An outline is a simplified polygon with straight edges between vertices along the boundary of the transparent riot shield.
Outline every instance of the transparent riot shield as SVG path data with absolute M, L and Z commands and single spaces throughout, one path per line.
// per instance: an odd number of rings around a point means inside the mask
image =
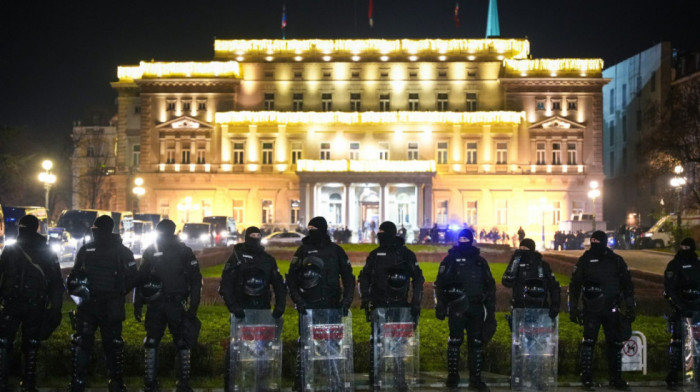
M 270 310 L 257 310 L 245 309 L 245 318 L 239 320 L 231 314 L 231 331 L 229 367 L 229 384 L 232 391 L 277 391 L 281 389 L 281 375 L 282 345 L 281 336 L 283 320 L 273 318 Z
M 353 359 L 352 318 L 350 314 L 346 317 L 342 317 L 342 309 L 308 309 L 306 315 L 301 315 L 301 334 L 302 350 L 301 354 L 304 391 L 354 391 L 353 378 L 354 374 Z
M 558 347 L 558 319 L 552 320 L 549 316 L 548 309 L 514 309 L 512 317 L 512 363 L 511 386 L 513 390 L 526 391 L 551 391 L 556 390 L 557 382 Z
M 414 320 L 411 314 L 411 308 L 405 307 L 396 307 L 394 308 L 376 308 L 372 314 L 372 330 L 374 342 L 374 372 L 375 388 L 383 390 L 400 391 L 410 391 L 417 390 L 419 369 L 419 330 L 414 328 Z
M 693 312 L 691 317 L 683 318 L 683 361 L 684 365 L 683 374 L 684 390 L 700 390 L 700 383 L 698 383 L 697 373 L 700 369 L 700 312 Z

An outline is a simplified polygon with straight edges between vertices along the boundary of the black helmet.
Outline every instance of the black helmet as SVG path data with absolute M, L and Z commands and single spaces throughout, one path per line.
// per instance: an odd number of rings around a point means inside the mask
M 300 287 L 307 290 L 315 287 L 319 285 L 323 275 L 322 273 L 324 264 L 323 260 L 315 256 L 307 256 L 303 261 L 303 263 L 299 273 Z
M 245 278 L 244 283 L 244 293 L 249 296 L 260 296 L 265 289 L 265 275 L 263 271 L 257 268 L 250 270 Z
M 78 305 L 80 305 L 90 299 L 90 290 L 89 290 L 87 277 L 83 273 L 79 273 L 72 277 L 67 280 L 66 285 L 67 290 L 73 301 Z
M 141 297 L 147 302 L 151 302 L 157 299 L 161 296 L 163 287 L 161 280 L 155 276 L 151 276 L 149 280 L 141 286 L 140 293 Z
M 528 279 L 524 281 L 523 293 L 524 295 L 533 298 L 541 298 L 545 297 L 546 292 L 544 284 L 541 279 Z

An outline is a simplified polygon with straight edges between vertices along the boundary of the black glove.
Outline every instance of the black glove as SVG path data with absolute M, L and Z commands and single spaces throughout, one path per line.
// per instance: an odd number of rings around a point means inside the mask
M 435 309 L 435 315 L 438 320 L 443 320 L 446 318 L 447 312 L 447 311 L 444 305 L 438 304 Z
M 237 319 L 244 319 L 245 317 L 245 313 L 243 309 L 237 309 L 232 312 Z
M 274 309 L 272 312 L 272 316 L 274 319 L 278 319 L 282 316 L 284 312 L 282 309 L 278 308 L 274 308 Z
M 559 310 L 560 309 L 553 307 L 549 309 L 549 317 L 553 320 L 555 320 L 558 314 L 559 314 Z
M 136 307 L 135 305 L 134 310 L 134 317 L 136 321 L 140 323 L 142 320 L 142 308 L 140 307 Z
M 347 317 L 349 313 L 349 307 L 348 307 L 344 305 L 343 305 L 341 310 L 342 310 L 343 317 Z
M 569 316 L 571 321 L 576 324 L 583 325 L 583 320 L 581 312 L 578 308 L 571 308 Z

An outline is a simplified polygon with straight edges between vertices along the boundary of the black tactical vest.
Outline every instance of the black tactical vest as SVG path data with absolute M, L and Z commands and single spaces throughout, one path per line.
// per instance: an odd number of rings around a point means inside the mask
M 119 258 L 120 253 L 117 246 L 98 246 L 93 242 L 85 245 L 85 259 L 82 267 L 88 282 L 88 287 L 91 293 L 95 293 L 96 295 L 105 294 L 109 295 L 114 294 L 124 294 L 124 289 L 123 267 L 122 262 Z

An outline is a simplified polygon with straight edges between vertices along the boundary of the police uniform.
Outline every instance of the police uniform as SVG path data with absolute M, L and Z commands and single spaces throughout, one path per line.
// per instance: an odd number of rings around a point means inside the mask
M 272 315 L 276 319 L 283 315 L 286 305 L 286 287 L 274 257 L 268 254 L 260 244 L 260 230 L 256 227 L 252 226 L 246 229 L 244 243 L 236 244 L 223 270 L 219 291 L 230 313 L 234 314 L 238 318 L 245 318 L 245 309 L 270 309 L 272 289 L 275 297 L 275 306 Z M 230 367 L 226 365 L 225 372 L 225 391 L 230 391 L 229 378 Z M 230 348 L 226 352 L 226 359 L 224 363 L 229 364 Z
M 6 247 L 0 257 L 0 391 L 7 391 L 13 343 L 18 329 L 22 328 L 22 350 L 24 358 L 21 391 L 36 391 L 36 375 L 37 359 L 40 341 L 46 339 L 60 322 L 62 302 L 63 284 L 57 257 L 48 246 L 46 238 L 36 232 L 40 223 L 35 216 L 24 216 L 19 223 L 19 232 L 16 244 Z
M 621 352 L 622 344 L 631 334 L 631 324 L 635 316 L 634 290 L 630 274 L 626 264 L 622 258 L 606 247 L 607 237 L 603 231 L 596 231 L 591 238 L 591 248 L 582 255 L 575 266 L 569 288 L 569 306 L 571 321 L 583 325 L 583 338 L 580 353 L 580 362 L 582 381 L 585 389 L 591 390 L 593 386 L 592 375 L 593 351 L 600 327 L 602 326 L 606 337 L 610 386 L 623 391 L 629 389 L 628 384 L 621 378 Z M 583 303 L 583 308 L 578 304 L 581 299 Z
M 145 302 L 147 309 L 145 319 L 146 338 L 144 342 L 145 358 L 144 391 L 151 392 L 158 390 L 157 370 L 158 356 L 158 347 L 167 326 L 173 336 L 173 341 L 178 351 L 176 363 L 177 392 L 187 392 L 192 390 L 189 385 L 190 373 L 191 346 L 195 344 L 201 325 L 196 317 L 201 295 L 202 279 L 197 259 L 190 248 L 183 244 L 174 234 L 175 224 L 169 220 L 159 222 L 157 228 L 159 239 L 144 251 L 136 286 L 135 317 L 140 320 L 141 308 Z M 160 285 L 160 289 L 145 295 L 145 291 L 154 283 Z
M 125 319 L 125 295 L 133 289 L 137 268 L 132 252 L 123 245 L 120 236 L 112 233 L 113 220 L 104 214 L 96 219 L 92 231 L 94 240 L 84 246 L 78 251 L 74 266 L 67 280 L 68 292 L 75 295 L 79 292 L 88 293 L 77 308 L 73 321 L 75 332 L 72 336 L 72 363 L 73 371 L 70 392 L 82 392 L 85 388 L 85 379 L 96 330 L 100 329 L 103 345 L 107 360 L 110 392 L 126 390 L 122 378 L 123 354 L 122 323 Z
M 683 318 L 692 317 L 694 312 L 700 312 L 700 260 L 695 252 L 696 244 L 692 238 L 686 238 L 681 243 L 681 248 L 666 267 L 664 284 L 666 297 L 670 302 L 672 309 L 669 319 L 670 330 L 672 335 L 669 347 L 669 369 L 666 381 L 669 389 L 677 389 L 682 383 L 680 375 L 683 368 L 682 348 L 683 342 Z M 700 370 L 700 364 L 696 364 L 694 370 L 696 375 Z M 700 377 L 696 376 L 695 381 L 700 385 Z
M 452 247 L 441 263 L 435 283 L 436 317 L 442 320 L 447 315 L 449 319 L 449 336 L 447 352 L 448 372 L 447 387 L 456 388 L 459 383 L 459 351 L 464 338 L 465 328 L 467 332 L 469 356 L 468 363 L 470 374 L 470 388 L 481 391 L 490 391 L 480 378 L 483 362 L 483 345 L 492 337 L 495 330 L 495 282 L 487 262 L 480 254 L 479 249 L 473 246 L 473 233 L 468 228 L 459 233 L 459 245 Z
M 414 320 L 417 325 L 421 307 L 424 279 L 422 272 L 418 264 L 415 254 L 406 247 L 403 238 L 397 236 L 397 227 L 391 222 L 383 222 L 379 227 L 379 247 L 371 252 L 366 259 L 366 263 L 358 278 L 359 289 L 362 301 L 362 307 L 366 312 L 368 321 L 372 310 L 376 308 L 393 307 L 410 307 Z M 370 349 L 370 385 L 374 385 L 374 355 Z M 376 326 L 372 323 L 372 332 L 370 332 L 370 347 L 374 347 L 374 330 Z M 396 377 L 399 383 L 403 383 L 403 377 Z M 409 303 L 409 290 L 411 289 L 412 298 Z
M 348 256 L 342 248 L 331 241 L 328 235 L 326 220 L 322 217 L 315 217 L 309 223 L 309 235 L 302 239 L 302 244 L 294 254 L 286 279 L 290 295 L 300 315 L 305 313 L 307 309 L 342 309 L 345 315 L 352 303 L 354 293 L 355 281 Z M 303 373 L 300 354 L 301 350 L 301 345 L 297 357 L 297 369 L 294 390 L 300 390 Z M 299 317 L 299 328 L 301 337 L 301 317 Z M 342 279 L 342 289 L 340 283 Z

